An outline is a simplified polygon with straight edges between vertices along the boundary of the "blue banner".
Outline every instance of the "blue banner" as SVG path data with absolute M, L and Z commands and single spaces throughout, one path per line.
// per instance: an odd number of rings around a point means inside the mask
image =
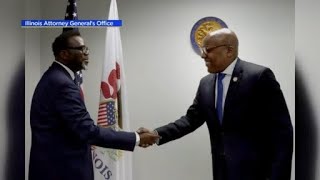
M 122 26 L 122 20 L 21 20 L 21 27 L 25 28 L 29 27 L 36 28 L 52 28 L 71 27 L 118 27 Z

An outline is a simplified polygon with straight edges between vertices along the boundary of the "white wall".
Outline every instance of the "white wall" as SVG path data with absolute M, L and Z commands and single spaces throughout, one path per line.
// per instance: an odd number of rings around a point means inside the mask
M 5 180 L 23 178 L 23 156 L 24 143 L 23 139 L 24 135 L 24 91 L 23 93 L 24 85 L 24 36 L 23 31 L 20 27 L 20 21 L 24 15 L 24 2 L 16 0 L 5 2 L 1 2 L 0 20 L 1 24 L 0 33 L 0 60 L 1 64 L 0 69 L 0 142 L 0 179 L 7 179 Z M 21 172 L 21 175 L 15 172 Z M 14 13 L 11 12 L 14 8 Z
M 124 21 L 121 31 L 124 55 L 124 61 L 127 80 L 129 109 L 132 131 L 142 126 L 152 129 L 175 120 L 184 114 L 194 97 L 200 78 L 207 74 L 203 60 L 193 52 L 190 41 L 190 32 L 193 25 L 200 19 L 207 16 L 217 16 L 226 22 L 228 26 L 236 32 L 240 41 L 240 50 L 239 57 L 245 60 L 271 67 L 280 83 L 285 96 L 293 123 L 295 122 L 294 85 L 294 0 L 280 0 L 266 1 L 248 0 L 239 2 L 235 0 L 219 1 L 196 1 L 188 0 L 180 1 L 176 0 L 166 1 L 136 0 L 118 0 L 119 17 Z M 173 180 L 179 179 L 190 180 L 198 179 L 207 180 L 212 180 L 210 147 L 207 126 L 203 126 L 195 132 L 177 141 L 158 147 L 152 147 L 148 149 L 137 148 L 133 154 L 133 180 L 158 180 L 162 179 Z M 90 50 L 90 59 L 89 70 L 85 72 L 85 84 L 86 103 L 90 113 L 93 118 L 97 116 L 98 98 L 101 69 L 104 52 L 105 29 L 87 28 L 80 30 Z M 98 0 L 93 3 L 89 1 L 78 1 L 78 8 L 79 17 L 85 19 L 99 19 L 107 17 L 110 1 Z M 62 29 L 41 29 L 40 43 L 41 74 L 45 71 L 54 59 L 51 50 L 51 44 L 55 37 L 60 33 Z M 50 1 L 41 1 L 41 17 L 45 19 L 62 19 L 65 12 L 66 0 Z
M 25 77 L 25 83 L 26 81 L 25 88 L 25 161 L 24 165 L 25 169 L 25 180 L 29 179 L 28 178 L 29 160 L 30 155 L 31 139 L 30 116 L 30 108 L 32 96 L 35 88 L 39 80 L 41 75 L 40 70 L 40 29 L 30 29 L 24 29 L 25 35 L 25 72 L 26 70 Z M 41 19 L 40 12 L 40 0 L 27 0 L 25 7 L 25 19 Z
M 318 83 L 320 74 L 319 67 L 319 46 L 320 38 L 319 34 L 320 30 L 320 25 L 319 21 L 320 17 L 320 12 L 318 8 L 320 5 L 320 1 L 310 0 L 296 0 L 295 6 L 296 24 L 295 22 L 296 68 L 298 76 L 297 85 L 297 102 L 296 104 L 297 108 L 296 112 L 297 116 L 296 123 L 296 155 L 297 165 L 296 177 L 300 179 L 307 179 L 316 180 L 320 179 L 319 166 L 320 168 L 319 153 L 320 145 L 319 141 L 320 135 L 319 131 L 320 127 L 320 111 L 318 110 L 320 106 L 320 96 L 319 91 L 320 87 L 320 83 Z

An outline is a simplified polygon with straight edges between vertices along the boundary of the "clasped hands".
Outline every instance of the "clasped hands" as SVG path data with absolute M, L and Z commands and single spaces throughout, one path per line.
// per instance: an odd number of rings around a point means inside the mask
M 162 137 L 158 135 L 156 131 L 150 131 L 150 130 L 143 127 L 140 127 L 136 132 L 138 133 L 140 137 L 140 141 L 139 146 L 145 148 L 151 146 L 157 142 L 157 141 Z

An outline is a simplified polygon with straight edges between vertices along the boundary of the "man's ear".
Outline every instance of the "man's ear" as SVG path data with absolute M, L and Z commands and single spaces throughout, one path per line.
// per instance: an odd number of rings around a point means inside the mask
M 59 56 L 63 59 L 65 59 L 69 56 L 69 52 L 66 50 L 62 50 L 59 52 Z
M 227 49 L 227 54 L 229 57 L 233 56 L 234 50 L 235 50 L 234 47 L 230 46 L 228 46 Z

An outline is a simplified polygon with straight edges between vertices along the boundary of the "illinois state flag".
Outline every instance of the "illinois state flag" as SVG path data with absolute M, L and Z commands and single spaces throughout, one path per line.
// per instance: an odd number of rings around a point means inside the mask
M 107 27 L 105 56 L 101 80 L 100 101 L 98 115 L 97 124 L 101 126 L 115 129 L 129 131 L 129 120 L 126 99 L 126 95 L 125 78 L 123 64 L 122 46 L 119 27 Z M 92 148 L 93 161 L 95 180 L 132 180 L 132 154 L 129 152 L 119 150 L 96 147 Z M 119 20 L 116 0 L 111 0 L 108 20 Z

